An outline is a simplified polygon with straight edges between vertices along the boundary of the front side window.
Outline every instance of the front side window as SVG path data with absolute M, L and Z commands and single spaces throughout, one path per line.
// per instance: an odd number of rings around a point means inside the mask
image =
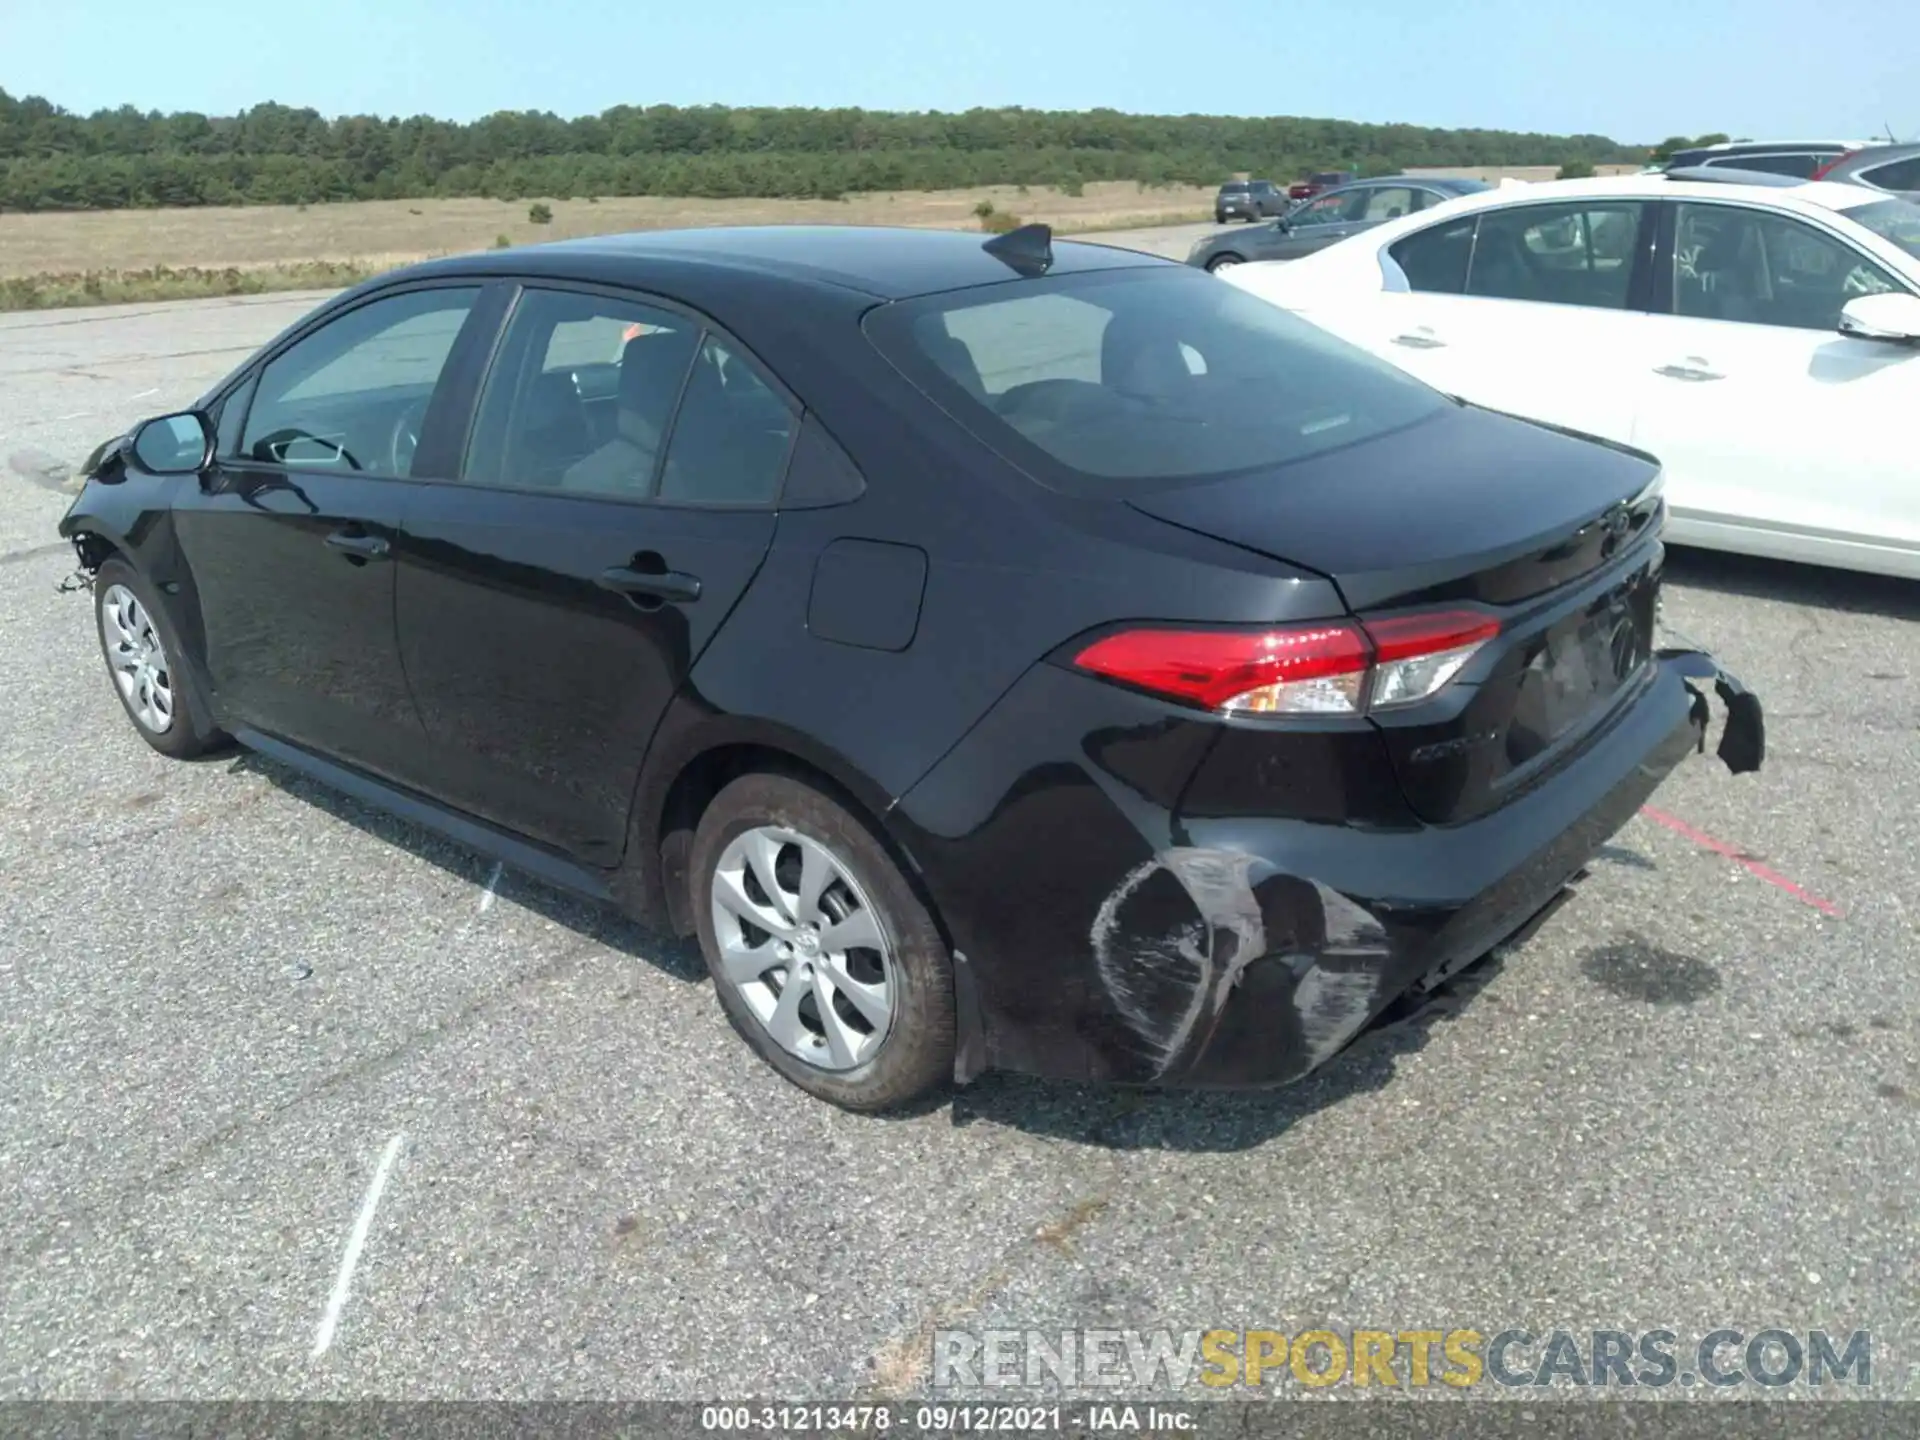
M 879 307 L 866 319 L 867 332 L 882 353 L 962 423 L 1044 483 L 1077 493 L 1118 494 L 1213 476 L 1273 467 L 1406 426 L 1446 408 L 1451 402 L 1409 376 L 1242 290 L 1184 266 L 1069 276 L 932 296 Z
M 1797 328 L 1833 330 L 1848 299 L 1899 289 L 1885 270 L 1843 241 L 1797 219 L 1749 208 L 1703 203 L 1682 203 L 1678 207 L 1673 258 L 1675 312 L 1685 316 Z
M 1324 195 L 1308 203 L 1288 216 L 1291 226 L 1303 227 L 1342 222 L 1357 217 L 1364 209 L 1367 197 L 1365 191 Z
M 1632 280 L 1634 251 L 1644 208 L 1640 202 L 1585 201 L 1559 205 L 1523 206 L 1487 211 L 1481 215 L 1465 291 L 1477 296 L 1601 308 L 1626 309 Z
M 481 395 L 463 474 L 470 483 L 640 499 L 652 493 L 670 421 L 699 344 L 700 326 L 693 320 L 639 303 L 568 291 L 531 289 L 522 292 Z
M 293 467 L 409 477 L 426 409 L 460 332 L 480 292 L 477 287 L 414 290 L 362 304 L 293 344 L 262 369 L 246 417 L 238 450 L 241 458 Z

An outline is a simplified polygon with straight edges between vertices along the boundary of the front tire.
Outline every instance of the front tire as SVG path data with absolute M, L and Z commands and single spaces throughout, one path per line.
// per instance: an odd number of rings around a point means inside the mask
M 155 751 L 174 759 L 191 759 L 223 747 L 228 739 L 211 722 L 209 711 L 185 662 L 176 630 L 150 586 L 125 560 L 115 555 L 101 564 L 93 580 L 97 629 L 102 652 L 116 694 L 136 731 Z
M 951 1077 L 957 1043 L 950 953 L 931 915 L 876 834 L 840 803 L 809 784 L 785 775 L 758 773 L 732 781 L 713 799 L 696 828 L 688 865 L 701 947 L 723 1010 L 736 1030 L 763 1060 L 800 1089 L 850 1111 L 875 1112 L 898 1108 L 930 1094 Z

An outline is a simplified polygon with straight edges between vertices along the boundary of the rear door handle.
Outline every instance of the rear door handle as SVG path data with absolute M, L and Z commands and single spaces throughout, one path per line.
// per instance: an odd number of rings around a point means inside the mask
M 325 542 L 329 546 L 362 563 L 371 560 L 388 558 L 390 551 L 389 542 L 383 538 L 367 534 L 354 527 L 337 531 L 327 536 Z
M 1408 348 L 1421 349 L 1445 348 L 1447 343 L 1436 336 L 1431 330 L 1422 327 L 1414 331 L 1407 332 L 1393 336 L 1391 343 Z
M 647 572 L 625 567 L 614 567 L 603 572 L 598 581 L 600 587 L 630 596 L 682 603 L 698 600 L 702 588 L 700 580 L 692 575 L 673 571 Z
M 1703 357 L 1691 356 L 1682 361 L 1656 367 L 1654 373 L 1670 378 L 1691 381 L 1708 381 L 1724 378 L 1723 373 L 1710 369 L 1708 363 Z

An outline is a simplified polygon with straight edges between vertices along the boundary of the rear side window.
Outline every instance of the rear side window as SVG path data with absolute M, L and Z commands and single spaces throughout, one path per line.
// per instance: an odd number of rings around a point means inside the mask
M 1834 157 L 1829 154 L 1785 152 L 1768 154 L 1732 155 L 1708 161 L 1709 167 L 1749 170 L 1806 178 Z
M 582 293 L 532 288 L 522 292 L 483 390 L 467 454 L 464 478 L 470 483 L 521 489 L 545 489 L 615 498 L 643 498 L 651 492 L 670 421 L 699 343 L 700 327 L 690 319 L 635 302 Z
M 1113 493 L 1276 466 L 1407 426 L 1451 403 L 1413 378 L 1267 303 L 1201 272 L 1171 266 L 1012 283 L 880 306 L 865 321 L 869 337 L 890 360 L 966 426 L 1044 483 L 1083 493 Z
M 661 500 L 692 504 L 765 505 L 777 498 L 797 422 L 792 410 L 745 359 L 710 334 L 703 343 L 672 430 L 658 493 Z
M 1860 177 L 1869 184 L 1883 189 L 1899 191 L 1920 191 L 1920 155 L 1912 158 L 1873 167 L 1862 171 Z
M 1590 201 L 1554 206 L 1523 206 L 1484 212 L 1480 217 L 1465 292 L 1477 296 L 1601 308 L 1624 309 L 1628 303 L 1634 266 L 1635 241 L 1641 226 L 1643 203 Z
M 1465 287 L 1477 217 L 1469 216 L 1410 234 L 1389 247 L 1388 254 L 1400 268 L 1411 290 L 1432 293 L 1460 294 Z
M 1373 223 L 1399 218 L 1419 208 L 1419 202 L 1413 189 L 1400 187 L 1382 187 L 1364 192 L 1365 204 L 1359 218 Z

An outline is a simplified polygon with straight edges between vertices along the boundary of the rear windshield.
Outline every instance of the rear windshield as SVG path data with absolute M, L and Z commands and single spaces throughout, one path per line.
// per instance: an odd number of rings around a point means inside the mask
M 1898 199 L 1887 199 L 1844 211 L 1847 217 L 1901 248 L 1909 255 L 1920 261 L 1920 205 Z
M 1312 177 L 1314 183 L 1327 184 L 1340 184 L 1351 178 L 1347 172 L 1321 172 Z
M 968 428 L 1044 484 L 1084 493 L 1125 493 L 1278 466 L 1409 425 L 1450 405 L 1436 390 L 1203 270 L 1167 265 L 1012 282 L 899 302 L 869 311 L 866 330 L 885 356 Z
M 1220 187 L 1222 192 L 1243 192 L 1249 190 L 1249 184 L 1245 182 L 1226 182 Z

